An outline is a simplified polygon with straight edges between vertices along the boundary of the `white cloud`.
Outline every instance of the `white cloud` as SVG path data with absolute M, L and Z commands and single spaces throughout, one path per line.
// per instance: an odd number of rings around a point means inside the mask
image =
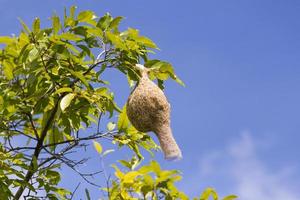
M 289 166 L 282 166 L 281 170 L 276 170 L 269 166 L 267 164 L 264 160 L 260 159 L 256 151 L 257 149 L 257 143 L 248 132 L 243 132 L 241 137 L 230 144 L 222 151 L 218 151 L 207 154 L 204 158 L 200 160 L 200 176 L 202 180 L 215 180 L 212 182 L 218 182 L 217 191 L 219 191 L 223 187 L 222 193 L 226 194 L 228 191 L 238 195 L 240 200 L 300 200 L 300 192 L 293 189 L 297 183 L 300 188 L 299 182 L 295 183 L 294 177 L 295 173 L 293 169 Z

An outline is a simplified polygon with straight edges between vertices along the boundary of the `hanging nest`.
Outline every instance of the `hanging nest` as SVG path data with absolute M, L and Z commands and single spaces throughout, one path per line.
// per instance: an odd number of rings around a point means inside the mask
M 141 77 L 135 88 L 131 94 L 128 99 L 126 108 L 128 117 L 133 126 L 138 130 L 142 132 L 148 132 L 152 131 L 156 134 L 158 138 L 166 159 L 170 160 L 179 159 L 182 157 L 181 152 L 173 136 L 172 131 L 170 127 L 170 105 L 166 97 L 161 89 L 153 82 L 149 79 L 148 74 L 148 69 L 141 65 L 136 65 L 136 66 L 140 73 Z

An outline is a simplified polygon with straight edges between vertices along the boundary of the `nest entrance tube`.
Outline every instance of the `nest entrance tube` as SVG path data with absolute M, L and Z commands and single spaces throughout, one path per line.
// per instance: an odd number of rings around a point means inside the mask
M 126 107 L 127 115 L 130 121 L 134 127 L 138 130 L 142 132 L 146 132 L 153 131 L 159 139 L 160 145 L 165 155 L 165 159 L 170 160 L 177 160 L 183 157 L 182 156 L 181 152 L 173 136 L 172 131 L 170 125 L 170 105 L 165 95 L 161 89 L 153 82 L 149 78 L 147 72 L 149 70 L 142 65 L 139 64 L 135 66 L 141 72 L 141 77 L 134 90 L 128 98 Z

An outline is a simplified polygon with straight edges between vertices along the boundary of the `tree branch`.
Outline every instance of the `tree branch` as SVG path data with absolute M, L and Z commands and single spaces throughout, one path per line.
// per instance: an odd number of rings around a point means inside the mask
M 27 172 L 23 181 L 28 182 L 32 177 L 35 172 L 34 171 L 34 160 L 38 158 L 42 148 L 44 140 L 51 125 L 54 119 L 56 112 L 57 112 L 60 99 L 61 98 L 59 98 L 56 103 L 48 120 L 43 130 L 42 130 L 40 138 L 39 138 L 35 148 L 32 159 L 29 166 L 29 170 Z M 21 186 L 20 186 L 16 193 L 14 197 L 14 200 L 19 200 L 26 187 L 25 185 Z
M 40 154 L 42 149 L 47 147 L 43 145 L 45 139 L 48 131 L 50 127 L 54 120 L 56 113 L 58 109 L 60 100 L 67 94 L 62 94 L 58 99 L 45 126 L 43 130 L 41 132 L 40 137 L 37 138 L 37 143 L 31 160 L 29 165 L 29 169 L 27 172 L 23 181 L 28 183 L 32 177 L 35 172 L 34 165 L 34 161 L 38 158 Z M 24 185 L 20 186 L 16 193 L 15 192 L 14 200 L 19 200 L 19 199 L 23 193 L 26 188 L 26 187 L 25 183 Z M 83 74 L 84 75 L 88 74 L 93 69 L 100 64 L 107 62 L 106 58 L 103 60 L 99 61 L 89 67 Z M 86 140 L 95 139 L 101 137 L 105 137 L 103 136 L 99 136 L 98 134 L 98 136 L 82 138 L 82 140 Z M 74 81 L 69 84 L 69 87 L 73 87 L 79 80 L 79 78 L 75 78 Z M 77 140 L 75 139 L 70 141 L 64 142 L 65 143 L 76 142 Z M 55 90 L 55 87 L 54 87 L 49 91 L 52 92 Z M 42 96 L 45 97 L 45 96 L 46 95 Z
M 27 113 L 25 113 L 26 115 L 29 119 L 31 125 L 33 129 L 35 136 L 38 141 L 39 137 L 39 136 L 36 128 L 33 122 L 33 119 L 31 114 Z

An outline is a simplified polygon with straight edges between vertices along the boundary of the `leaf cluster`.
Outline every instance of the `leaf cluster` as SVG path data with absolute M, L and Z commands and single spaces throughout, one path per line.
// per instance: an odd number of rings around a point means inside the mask
M 122 73 L 127 78 L 130 88 L 139 80 L 140 74 L 133 66 L 138 63 L 144 64 L 149 70 L 150 79 L 157 81 L 158 86 L 163 89 L 165 81 L 170 78 L 183 85 L 182 81 L 177 77 L 171 64 L 165 61 L 149 59 L 149 53 L 154 53 L 158 48 L 154 42 L 146 37 L 141 35 L 137 29 L 129 28 L 123 31 L 119 30 L 119 25 L 123 17 L 113 17 L 109 14 L 99 17 L 92 11 L 88 10 L 77 13 L 74 5 L 69 10 L 65 9 L 63 16 L 54 15 L 50 18 L 52 23 L 50 27 L 43 27 L 39 18 L 35 19 L 30 27 L 21 20 L 22 30 L 18 35 L 0 37 L 0 43 L 3 47 L 0 51 L 0 187 L 0 199 L 20 199 L 22 195 L 27 199 L 71 199 L 75 194 L 66 189 L 58 187 L 61 177 L 59 170 L 62 165 L 67 166 L 92 185 L 97 185 L 87 179 L 97 173 L 87 174 L 79 171 L 77 167 L 86 162 L 86 158 L 80 159 L 69 158 L 69 154 L 75 153 L 79 148 L 83 149 L 87 146 L 86 141 L 94 141 L 94 146 L 102 158 L 115 149 L 104 150 L 99 141 L 102 137 L 108 139 L 119 148 L 128 147 L 133 153 L 131 161 L 119 160 L 123 167 L 119 168 L 115 165 L 115 179 L 111 180 L 106 190 L 110 199 L 162 199 L 187 199 L 186 195 L 177 189 L 174 183 L 182 177 L 174 170 L 162 170 L 157 162 L 151 161 L 149 165 L 142 166 L 137 169 L 144 158 L 140 149 L 144 149 L 151 153 L 159 148 L 149 135 L 138 131 L 130 124 L 126 114 L 126 108 L 120 109 L 115 100 L 115 96 L 109 87 L 109 82 L 102 78 L 106 70 L 115 69 Z M 105 131 L 100 126 L 104 116 L 110 119 Z M 111 117 L 119 114 L 117 122 L 112 122 Z M 207 199 L 207 191 L 201 199 Z M 38 196 L 41 192 L 45 196 Z M 87 189 L 87 199 L 89 194 Z

